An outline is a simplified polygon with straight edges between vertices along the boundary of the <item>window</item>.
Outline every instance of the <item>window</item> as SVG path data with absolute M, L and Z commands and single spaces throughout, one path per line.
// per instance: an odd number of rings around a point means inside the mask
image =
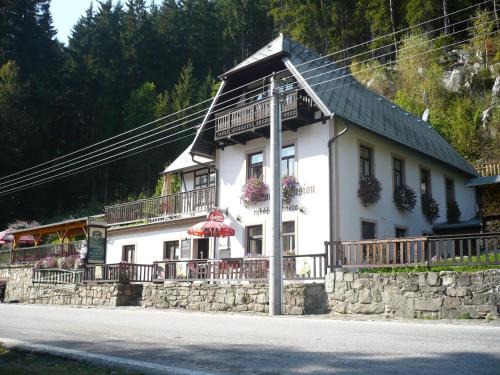
M 396 227 L 395 230 L 395 237 L 398 238 L 402 238 L 407 237 L 407 228 L 401 227 Z
M 449 178 L 445 178 L 445 187 L 446 203 L 448 204 L 454 201 L 455 201 L 455 193 L 454 182 L 453 180 Z
M 164 242 L 164 250 L 163 259 L 167 259 L 174 260 L 179 259 L 179 241 L 168 241 Z
M 248 157 L 248 166 L 247 177 L 249 178 L 256 177 L 254 178 L 259 178 L 263 176 L 263 155 L 262 151 L 257 153 L 251 154 Z
M 373 151 L 371 148 L 364 146 L 360 146 L 360 176 L 371 175 L 373 174 Z
M 282 240 L 283 254 L 286 255 L 295 255 L 295 222 L 291 221 L 289 222 L 284 222 L 282 228 Z
M 421 168 L 420 173 L 420 191 L 421 195 L 427 194 L 431 194 L 431 183 L 430 171 L 425 169 Z
M 262 237 L 263 239 L 262 232 L 262 225 L 258 225 L 256 226 L 251 226 L 247 228 L 247 255 L 254 256 L 258 255 L 262 255 L 262 248 L 263 244 Z
M 204 169 L 202 170 L 198 170 L 194 172 L 194 189 L 200 189 L 215 185 L 215 172 L 208 169 Z
M 404 161 L 400 159 L 397 158 L 393 158 L 393 187 L 394 191 L 395 191 L 404 184 Z
M 122 247 L 122 261 L 125 261 L 129 263 L 135 263 L 135 245 L 126 245 Z
M 362 221 L 361 224 L 361 239 L 364 240 L 375 239 L 376 237 L 376 225 L 374 222 Z
M 295 176 L 295 145 L 288 145 L 290 146 L 284 146 L 282 149 L 281 156 L 282 162 L 281 160 L 282 177 L 289 175 L 291 175 Z

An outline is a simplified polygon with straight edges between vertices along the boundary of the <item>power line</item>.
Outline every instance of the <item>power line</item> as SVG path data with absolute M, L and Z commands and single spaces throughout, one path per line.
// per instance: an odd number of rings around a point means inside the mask
M 6 176 L 0 177 L 0 181 L 4 180 L 8 178 L 34 169 L 43 166 L 79 153 L 105 143 L 111 140 L 115 139 L 143 128 L 191 109 L 199 106 L 204 103 L 211 102 L 213 98 L 212 97 L 176 112 L 144 124 L 88 146 L 61 156 L 55 158 L 51 160 L 19 171 Z M 297 65 L 296 67 L 306 64 L 312 63 L 314 61 L 326 58 L 335 54 L 339 54 L 360 46 L 366 45 L 375 41 L 395 35 L 421 26 L 440 19 L 446 16 L 443 15 L 407 28 L 400 30 L 381 36 L 372 39 L 353 46 L 348 47 L 340 51 L 337 51 Z M 485 4 L 491 2 L 491 0 L 487 0 L 480 3 L 464 8 L 448 14 L 450 16 Z M 221 96 L 226 95 L 239 89 L 249 84 L 261 81 L 271 75 L 267 75 L 258 79 L 235 88 L 221 94 Z M 384 48 L 394 44 L 392 43 L 378 48 Z M 279 72 L 287 71 L 284 69 Z
M 60 178 L 86 170 L 114 161 L 161 146 L 165 144 L 171 143 L 183 138 L 194 135 L 196 133 L 189 134 L 161 144 L 153 146 L 147 149 L 136 151 L 132 154 L 128 154 L 129 152 L 157 142 L 191 129 L 188 128 L 176 133 L 149 143 L 136 147 L 131 150 L 107 157 L 105 159 L 94 162 L 89 165 L 80 167 L 57 175 L 48 177 L 44 179 L 22 186 L 8 190 L 0 191 L 0 196 L 6 195 L 10 193 L 22 190 L 28 187 L 39 185 L 43 183 Z M 425 51 L 419 54 L 406 57 L 405 59 L 409 59 L 421 55 L 437 50 L 445 48 L 474 39 L 485 36 L 486 35 L 480 35 L 464 41 L 449 44 L 438 48 Z M 314 86 L 326 82 L 343 78 L 348 76 L 352 76 L 352 73 L 340 77 L 336 77 L 331 80 L 326 80 L 313 85 Z M 203 131 L 207 131 L 212 129 L 216 126 L 214 125 L 202 130 Z M 323 91 L 329 91 L 343 87 L 344 85 Z M 119 156 L 121 157 L 111 160 L 115 156 Z M 495 34 L 495 32 L 485 34 L 487 35 Z M 391 63 L 387 63 L 379 66 L 389 65 Z M 213 118 L 206 123 L 213 122 Z M 369 68 L 365 70 L 370 70 L 375 68 Z M 127 153 L 128 155 L 120 156 Z M 359 82 L 355 81 L 351 84 Z

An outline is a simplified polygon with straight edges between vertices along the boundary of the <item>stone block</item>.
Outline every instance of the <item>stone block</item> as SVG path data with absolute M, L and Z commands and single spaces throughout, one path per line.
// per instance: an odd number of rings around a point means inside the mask
M 345 303 L 341 302 L 339 302 L 334 305 L 331 310 L 332 310 L 332 312 L 340 313 L 341 314 L 345 314 L 346 312 L 347 307 Z
M 354 280 L 354 274 L 352 273 L 344 273 L 343 278 L 344 281 L 349 282 L 353 282 Z
M 351 306 L 349 310 L 349 312 L 356 314 L 368 314 L 366 315 L 375 314 L 380 314 L 384 313 L 385 309 L 385 304 L 379 303 L 374 303 L 370 304 L 356 304 Z
M 359 291 L 359 295 L 358 299 L 360 303 L 365 304 L 370 304 L 372 301 L 372 297 L 370 289 L 364 288 L 366 289 L 362 289 Z
M 445 274 L 442 278 L 442 285 L 445 286 L 455 286 L 455 278 L 453 274 Z
M 404 282 L 403 285 L 402 291 L 406 291 L 415 292 L 419 290 L 419 286 L 417 283 L 411 282 Z
M 414 309 L 420 311 L 440 311 L 443 303 L 443 298 L 435 298 L 431 299 L 417 298 L 414 302 Z
M 461 274 L 461 275 L 457 277 L 456 282 L 457 287 L 466 287 L 471 285 L 471 279 L 469 274 Z

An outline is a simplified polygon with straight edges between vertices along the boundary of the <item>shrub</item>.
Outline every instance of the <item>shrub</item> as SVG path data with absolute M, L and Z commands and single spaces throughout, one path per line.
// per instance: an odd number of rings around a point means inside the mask
M 263 182 L 263 177 L 255 178 L 257 177 L 250 177 L 242 188 L 242 194 L 241 199 L 245 207 L 251 206 L 257 202 L 261 201 L 267 193 L 268 189 L 267 185 Z
M 371 175 L 365 175 L 360 178 L 359 182 L 358 197 L 360 198 L 361 202 L 364 206 L 367 206 L 375 204 L 379 201 L 381 197 L 382 185 L 380 181 L 375 177 Z
M 394 193 L 393 199 L 395 204 L 398 209 L 405 211 L 411 211 L 415 208 L 416 202 L 416 193 L 412 188 L 407 185 L 403 185 L 398 187 L 397 187 Z
M 435 199 L 429 194 L 423 194 L 421 197 L 422 211 L 427 220 L 432 224 L 439 215 L 439 205 Z
M 48 269 L 53 268 L 55 268 L 57 264 L 56 258 L 52 257 L 48 256 L 50 257 L 47 257 L 42 260 L 42 268 Z
M 288 204 L 290 204 L 292 199 L 295 194 L 296 189 L 300 186 L 295 176 L 291 175 L 287 175 L 282 178 L 282 199 L 283 203 Z
M 450 223 L 455 223 L 459 221 L 461 214 L 458 204 L 458 203 L 454 200 L 447 203 L 447 221 Z

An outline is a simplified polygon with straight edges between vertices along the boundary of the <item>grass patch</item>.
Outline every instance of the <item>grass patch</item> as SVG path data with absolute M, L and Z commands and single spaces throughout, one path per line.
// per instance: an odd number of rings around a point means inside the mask
M 73 360 L 56 357 L 48 354 L 42 354 L 20 351 L 6 349 L 0 342 L 0 374 L 7 375 L 90 375 L 107 375 L 111 374 L 118 375 L 131 374 L 140 375 L 140 373 L 108 367 L 100 366 L 96 366 Z

